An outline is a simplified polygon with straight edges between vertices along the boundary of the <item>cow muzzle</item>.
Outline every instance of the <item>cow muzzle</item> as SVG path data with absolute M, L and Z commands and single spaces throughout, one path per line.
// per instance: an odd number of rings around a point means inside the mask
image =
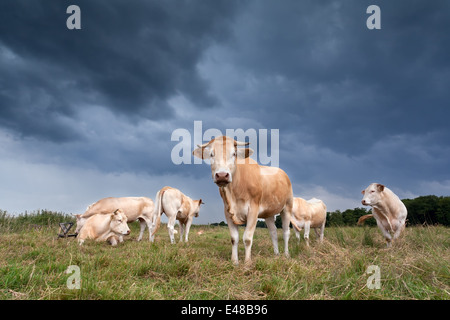
M 230 174 L 227 172 L 216 172 L 214 176 L 214 182 L 219 186 L 224 186 L 231 182 Z

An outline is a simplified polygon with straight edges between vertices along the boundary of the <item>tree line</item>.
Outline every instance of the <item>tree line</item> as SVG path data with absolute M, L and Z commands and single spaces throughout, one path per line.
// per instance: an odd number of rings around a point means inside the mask
M 402 201 L 405 205 L 408 211 L 407 220 L 407 225 L 433 225 L 438 224 L 446 226 L 450 226 L 450 196 L 441 196 L 429 195 L 427 196 L 422 196 L 412 199 L 403 199 Z M 371 213 L 371 207 L 361 208 L 348 209 L 342 212 L 338 210 L 327 212 L 327 219 L 326 226 L 355 226 L 359 218 L 364 215 Z M 368 219 L 363 223 L 370 226 L 376 226 L 376 222 L 375 219 Z M 281 228 L 281 217 L 278 215 L 275 222 L 277 228 Z M 259 220 L 256 227 L 267 227 L 263 220 Z M 226 223 L 222 221 L 223 222 L 214 225 L 226 225 Z

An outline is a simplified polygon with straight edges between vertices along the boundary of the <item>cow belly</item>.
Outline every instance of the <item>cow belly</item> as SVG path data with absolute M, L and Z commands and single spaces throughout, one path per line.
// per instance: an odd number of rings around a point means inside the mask
M 283 210 L 284 206 L 274 206 L 270 208 L 260 208 L 259 215 L 258 213 L 258 218 L 262 218 L 263 219 L 268 218 L 280 213 Z
M 326 213 L 322 213 L 324 214 L 317 214 L 312 218 L 311 223 L 311 227 L 313 228 L 317 228 L 321 227 L 326 218 Z

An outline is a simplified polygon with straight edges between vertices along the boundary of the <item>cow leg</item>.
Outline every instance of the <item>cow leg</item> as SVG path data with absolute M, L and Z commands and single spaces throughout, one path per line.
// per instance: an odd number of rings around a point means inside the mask
M 321 226 L 320 229 L 320 233 L 319 240 L 321 244 L 323 241 L 324 236 L 324 232 L 326 221 L 324 221 Z
M 279 255 L 278 242 L 277 229 L 275 225 L 275 217 L 273 216 L 271 217 L 265 219 L 265 220 L 267 227 L 268 227 L 271 238 L 273 244 L 274 250 L 275 255 Z
M 306 221 L 305 223 L 304 232 L 304 238 L 306 242 L 306 245 L 309 246 L 309 239 L 310 225 L 310 221 Z
M 239 236 L 238 225 L 235 225 L 231 218 L 230 219 L 229 214 L 225 213 L 226 218 L 230 233 L 232 248 L 231 260 L 234 265 L 238 265 L 239 264 L 238 259 L 238 248 Z
M 154 241 L 154 235 L 152 238 L 152 229 L 153 225 L 152 220 L 151 218 L 145 218 L 144 220 L 147 226 L 147 228 L 149 232 L 149 241 L 152 242 Z M 142 226 L 141 227 L 142 229 Z
M 113 236 L 108 239 L 108 240 L 112 246 L 116 246 L 118 242 L 117 243 L 116 237 Z
M 139 218 L 140 228 L 140 233 L 138 238 L 137 241 L 141 241 L 145 230 L 146 226 L 147 225 L 145 220 L 141 218 Z
M 244 262 L 247 266 L 251 264 L 251 252 L 253 237 L 256 228 L 257 218 L 257 209 L 250 207 L 247 217 L 246 227 L 243 236 L 243 240 L 245 248 L 245 258 Z
M 169 235 L 171 243 L 173 244 L 175 243 L 174 234 L 174 227 L 176 219 L 176 216 L 173 216 L 169 218 L 168 225 L 167 225 L 168 227 Z
M 291 218 L 291 214 L 289 211 L 289 213 L 283 210 L 281 214 L 282 224 L 283 233 L 284 247 L 284 252 L 286 257 L 289 257 L 289 250 L 288 245 L 290 234 L 290 229 L 289 227 Z
M 392 237 L 389 231 L 390 230 L 387 230 L 379 219 L 376 219 L 377 224 L 380 230 L 385 238 L 387 247 L 389 248 L 391 245 Z
M 187 244 L 188 240 L 188 236 L 189 232 L 192 222 L 192 218 L 193 217 L 189 218 L 185 226 L 185 241 Z
M 186 225 L 180 222 L 179 221 L 180 231 L 180 242 L 183 242 L 183 236 L 186 231 Z
M 320 236 L 320 229 L 318 228 L 313 228 L 317 237 L 319 238 Z
M 400 235 L 404 228 L 404 221 L 400 221 L 396 219 L 394 220 L 392 220 L 392 224 L 393 228 L 395 231 L 393 235 L 393 240 L 397 239 Z
M 296 238 L 298 239 L 299 243 L 301 242 L 300 233 L 300 232 L 297 228 L 296 229 L 294 225 L 293 228 L 293 229 L 295 233 Z M 297 226 L 300 230 L 304 227 L 298 224 L 300 223 L 296 222 L 298 221 L 294 219 L 293 220 L 292 224 L 295 220 L 295 222 Z
M 324 223 L 319 227 L 321 228 L 314 228 L 314 230 L 316 234 L 317 238 L 318 236 L 318 240 L 321 244 L 323 242 L 323 238 L 324 232 L 325 223 Z

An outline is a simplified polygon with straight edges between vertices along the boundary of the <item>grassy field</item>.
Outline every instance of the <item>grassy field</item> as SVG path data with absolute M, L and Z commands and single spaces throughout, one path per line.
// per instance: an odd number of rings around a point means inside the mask
M 102 243 L 87 241 L 83 247 L 79 247 L 75 238 L 57 240 L 56 234 L 59 229 L 52 223 L 39 227 L 35 225 L 19 228 L 0 227 L 0 299 L 246 299 L 450 299 L 450 229 L 443 227 L 409 227 L 402 238 L 390 249 L 385 249 L 385 244 L 377 228 L 361 227 L 339 227 L 325 229 L 325 241 L 320 246 L 315 240 L 315 233 L 311 233 L 311 247 L 306 247 L 304 241 L 299 244 L 292 231 L 290 245 L 291 258 L 274 255 L 267 229 L 256 229 L 253 247 L 253 264 L 246 269 L 243 264 L 243 243 L 239 245 L 240 264 L 237 268 L 230 263 L 231 248 L 228 227 L 192 226 L 190 234 L 190 243 L 170 244 L 166 226 L 162 226 L 156 236 L 156 243 L 152 244 L 147 241 L 137 242 L 138 224 L 131 224 L 132 232 L 125 242 L 115 247 Z M 70 264 L 80 267 L 81 289 L 69 289 L 66 284 L 70 275 L 65 272 Z M 380 289 L 369 289 L 366 283 L 371 274 L 365 273 L 370 265 L 378 265 L 380 272 Z M 282 235 L 279 229 L 279 244 L 282 249 Z M 205 232 L 200 235 L 196 233 L 201 230 Z

